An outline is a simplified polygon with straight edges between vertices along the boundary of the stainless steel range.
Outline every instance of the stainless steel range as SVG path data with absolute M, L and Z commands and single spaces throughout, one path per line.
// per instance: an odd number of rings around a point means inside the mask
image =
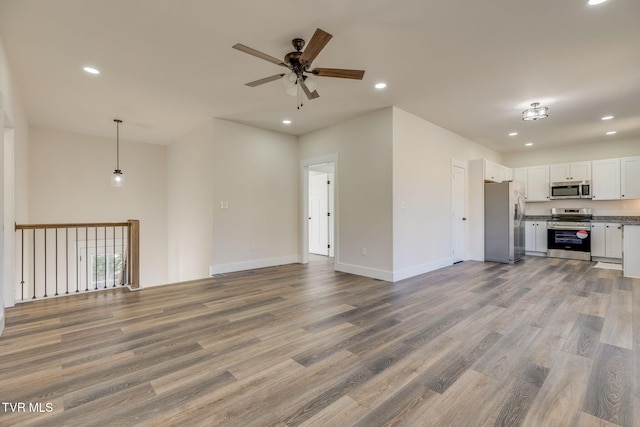
M 551 257 L 564 258 L 583 260 L 591 260 L 591 229 L 592 209 L 588 208 L 551 208 L 552 219 L 547 222 L 548 244 L 547 256 Z

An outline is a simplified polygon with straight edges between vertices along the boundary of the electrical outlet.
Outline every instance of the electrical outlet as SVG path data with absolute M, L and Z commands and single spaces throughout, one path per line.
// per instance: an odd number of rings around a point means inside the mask
M 361 247 L 361 256 L 367 256 L 367 249 L 363 247 L 362 249 Z

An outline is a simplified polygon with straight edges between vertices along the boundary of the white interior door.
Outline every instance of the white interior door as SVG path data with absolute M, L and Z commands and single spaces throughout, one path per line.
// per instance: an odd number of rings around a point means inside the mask
M 329 201 L 329 177 L 327 173 L 316 171 L 309 171 L 309 252 L 326 256 L 329 255 Z
M 452 255 L 454 263 L 462 261 L 466 259 L 467 226 L 466 213 L 467 183 L 466 170 L 465 165 L 454 163 L 452 165 L 452 249 L 453 253 Z

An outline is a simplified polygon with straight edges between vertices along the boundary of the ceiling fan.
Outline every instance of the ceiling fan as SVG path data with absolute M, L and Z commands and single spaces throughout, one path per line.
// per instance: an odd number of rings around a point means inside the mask
M 298 85 L 309 100 L 320 97 L 315 88 L 310 88 L 306 81 L 308 77 L 306 74 L 310 74 L 314 76 L 344 78 L 362 80 L 365 70 L 359 70 L 328 68 L 316 68 L 309 70 L 311 64 L 333 36 L 330 34 L 318 28 L 316 30 L 304 51 L 301 51 L 305 45 L 305 40 L 298 38 L 292 39 L 292 44 L 295 50 L 285 55 L 284 60 L 280 60 L 276 58 L 241 44 L 235 44 L 233 48 L 289 69 L 290 73 L 282 73 L 247 83 L 247 86 L 253 87 L 283 78 L 287 76 L 288 83 L 284 83 L 293 86 Z

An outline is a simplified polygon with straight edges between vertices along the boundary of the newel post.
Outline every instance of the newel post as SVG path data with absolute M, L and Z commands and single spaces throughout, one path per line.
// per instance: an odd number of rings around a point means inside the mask
M 139 274 L 140 252 L 139 254 L 140 236 L 140 227 L 139 220 L 128 220 L 128 266 L 129 272 L 128 277 L 129 283 L 128 283 L 131 288 L 136 289 L 140 287 Z

